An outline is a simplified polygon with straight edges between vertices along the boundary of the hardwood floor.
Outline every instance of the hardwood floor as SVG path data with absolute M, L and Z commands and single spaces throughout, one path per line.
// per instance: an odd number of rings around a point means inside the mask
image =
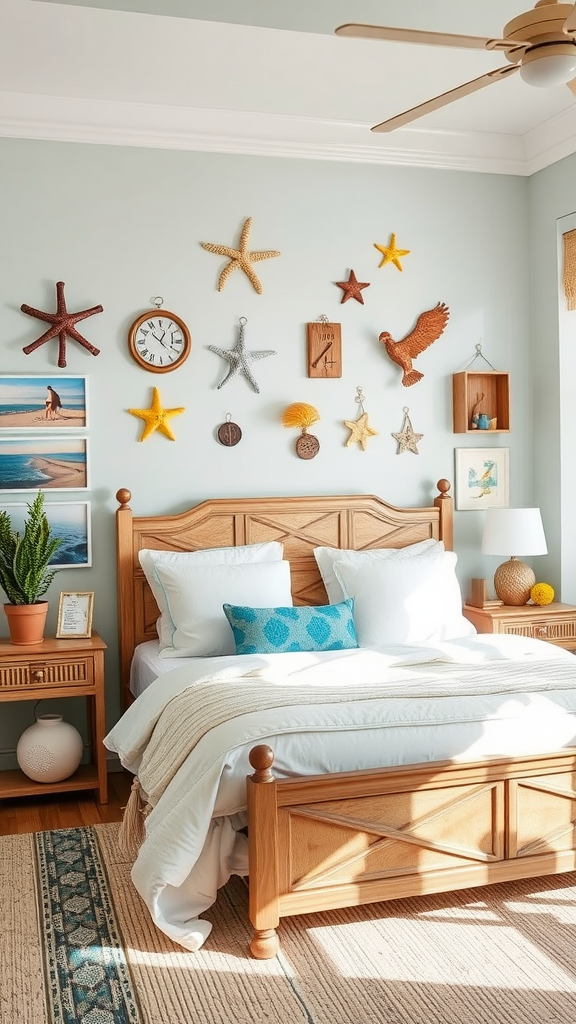
M 0 800 L 0 835 L 7 835 L 90 825 L 121 820 L 122 811 L 128 800 L 133 776 L 126 771 L 108 773 L 109 803 L 102 805 L 98 803 L 96 791 L 49 794 L 45 796 Z

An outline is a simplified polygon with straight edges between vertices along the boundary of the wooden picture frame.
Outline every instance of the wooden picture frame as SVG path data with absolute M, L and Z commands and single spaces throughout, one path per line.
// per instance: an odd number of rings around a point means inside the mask
M 455 450 L 455 506 L 457 510 L 484 510 L 490 507 L 509 507 L 509 448 L 460 448 Z
M 56 638 L 91 638 L 92 626 L 94 592 L 61 592 L 60 596 L 56 634 Z

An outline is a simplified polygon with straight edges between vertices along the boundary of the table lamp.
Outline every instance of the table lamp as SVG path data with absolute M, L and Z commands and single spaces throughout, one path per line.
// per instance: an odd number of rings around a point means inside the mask
M 521 606 L 526 604 L 530 597 L 530 592 L 536 581 L 535 575 L 532 569 L 510 552 L 517 552 L 523 556 L 547 554 L 547 546 L 539 508 L 489 508 L 486 513 L 482 542 L 482 553 L 492 555 L 512 555 L 509 559 L 498 567 L 494 576 L 494 585 L 497 596 L 507 605 Z

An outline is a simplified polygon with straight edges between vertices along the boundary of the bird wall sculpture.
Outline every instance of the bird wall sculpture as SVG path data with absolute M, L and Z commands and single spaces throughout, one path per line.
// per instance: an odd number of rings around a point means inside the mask
M 403 371 L 402 384 L 407 387 L 417 383 L 425 375 L 412 367 L 412 361 L 442 335 L 449 318 L 449 308 L 444 302 L 438 302 L 435 307 L 420 314 L 413 330 L 400 341 L 395 341 L 388 332 L 381 332 L 378 339 L 383 343 L 390 358 L 401 367 Z

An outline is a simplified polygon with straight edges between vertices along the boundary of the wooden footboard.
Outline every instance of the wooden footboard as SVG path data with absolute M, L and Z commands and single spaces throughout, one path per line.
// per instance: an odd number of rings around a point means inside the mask
M 576 748 L 546 755 L 463 763 L 432 763 L 276 781 L 272 771 L 273 751 L 262 744 L 251 751 L 250 762 L 255 771 L 247 780 L 250 872 L 249 909 L 254 935 L 250 947 L 252 955 L 265 960 L 278 952 L 277 926 L 281 917 L 523 878 L 566 872 L 576 868 Z

